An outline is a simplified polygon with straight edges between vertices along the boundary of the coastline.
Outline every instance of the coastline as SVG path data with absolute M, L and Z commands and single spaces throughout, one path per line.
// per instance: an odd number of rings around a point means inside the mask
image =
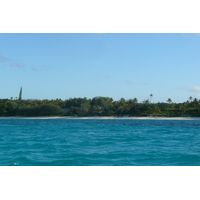
M 79 117 L 63 116 L 59 116 L 51 117 L 46 116 L 34 117 L 12 117 L 7 116 L 9 117 L 0 117 L 0 119 L 125 119 L 142 120 L 200 120 L 200 117 L 122 117 L 108 117 L 104 116 L 90 117 Z

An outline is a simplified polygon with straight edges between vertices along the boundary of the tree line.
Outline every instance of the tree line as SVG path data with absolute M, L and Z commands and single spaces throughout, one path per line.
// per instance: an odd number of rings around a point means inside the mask
M 175 103 L 169 98 L 164 102 L 152 103 L 151 99 L 153 95 L 151 94 L 149 99 L 147 99 L 139 103 L 137 98 L 127 99 L 121 98 L 120 100 L 116 101 L 109 97 L 95 97 L 91 99 L 85 98 L 72 98 L 64 100 L 58 99 L 54 99 L 50 100 L 46 99 L 42 100 L 23 100 L 20 93 L 19 99 L 12 99 L 0 99 L 0 116 L 163 116 L 174 117 L 183 116 L 200 117 L 200 99 L 189 97 L 189 99 L 182 103 Z

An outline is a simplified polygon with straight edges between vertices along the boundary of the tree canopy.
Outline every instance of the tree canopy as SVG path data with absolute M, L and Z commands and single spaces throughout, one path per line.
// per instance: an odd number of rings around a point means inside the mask
M 188 97 L 190 99 L 182 103 L 173 103 L 170 97 L 165 102 L 151 103 L 151 100 L 147 99 L 139 103 L 137 98 L 127 99 L 121 98 L 120 100 L 116 101 L 109 97 L 104 97 L 98 96 L 91 99 L 86 98 L 72 98 L 64 100 L 58 99 L 50 100 L 46 99 L 42 100 L 25 100 L 21 98 L 17 99 L 0 99 L 0 116 L 125 116 L 123 115 L 130 116 L 169 116 L 187 116 L 200 117 L 200 99 Z M 150 97 L 154 96 L 151 93 Z

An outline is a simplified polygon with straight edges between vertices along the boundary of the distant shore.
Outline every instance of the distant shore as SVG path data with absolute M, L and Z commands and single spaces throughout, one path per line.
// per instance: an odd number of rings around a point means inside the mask
M 108 117 L 104 116 L 88 117 L 79 117 L 63 116 L 59 116 L 51 117 L 45 116 L 41 116 L 39 117 L 0 117 L 0 119 L 127 119 L 144 120 L 200 120 L 200 117 Z

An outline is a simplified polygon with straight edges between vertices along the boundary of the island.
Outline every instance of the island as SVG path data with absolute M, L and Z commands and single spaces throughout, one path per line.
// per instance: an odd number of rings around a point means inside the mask
M 200 100 L 196 98 L 189 97 L 189 99 L 184 102 L 180 103 L 174 103 L 170 98 L 163 102 L 152 103 L 151 99 L 147 99 L 139 103 L 137 98 L 127 99 L 121 98 L 120 100 L 116 101 L 109 97 L 105 97 L 99 96 L 92 98 L 70 98 L 65 100 L 59 99 L 50 99 L 52 100 L 45 99 L 41 100 L 35 99 L 22 99 L 22 95 L 20 90 L 19 98 L 0 99 L 0 117 L 17 116 L 25 117 L 38 116 L 52 116 L 75 117 L 121 117 L 125 118 L 130 117 L 147 117 L 151 118 L 180 117 L 200 117 Z

